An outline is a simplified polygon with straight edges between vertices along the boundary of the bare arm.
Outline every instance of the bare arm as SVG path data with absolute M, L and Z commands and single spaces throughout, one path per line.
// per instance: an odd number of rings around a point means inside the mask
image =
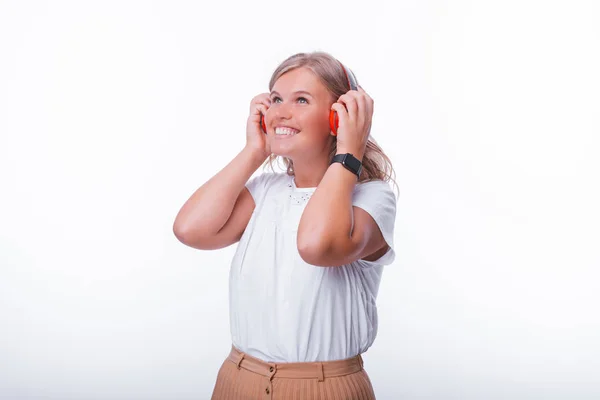
M 246 146 L 231 162 L 194 192 L 179 211 L 174 222 L 173 231 L 178 240 L 187 245 L 196 248 L 205 250 L 222 248 L 238 241 L 246 227 L 255 206 L 254 201 L 245 186 L 250 177 L 266 159 L 263 155 Z
M 374 261 L 384 255 L 388 247 L 380 229 L 372 216 L 362 209 L 352 205 L 352 193 L 357 180 L 356 176 L 349 172 L 338 162 L 329 167 L 303 212 L 298 228 L 297 243 L 299 254 L 307 263 L 317 266 L 338 266 L 348 264 L 359 259 Z

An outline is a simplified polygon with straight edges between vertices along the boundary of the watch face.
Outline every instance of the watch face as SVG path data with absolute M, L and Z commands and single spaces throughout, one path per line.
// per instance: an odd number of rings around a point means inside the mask
M 349 155 L 348 154 L 345 158 L 344 163 L 354 170 L 358 172 L 360 167 L 362 165 L 360 161 L 354 157 Z

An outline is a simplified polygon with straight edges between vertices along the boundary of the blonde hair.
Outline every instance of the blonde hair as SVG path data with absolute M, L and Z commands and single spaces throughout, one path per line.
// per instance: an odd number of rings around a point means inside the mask
M 312 71 L 322 82 L 332 95 L 334 101 L 350 90 L 348 81 L 339 61 L 329 54 L 321 51 L 316 51 L 309 53 L 299 53 L 291 56 L 282 62 L 274 71 L 269 82 L 269 90 L 271 91 L 275 83 L 283 74 L 297 68 L 304 67 Z M 392 176 L 395 172 L 390 159 L 378 145 L 373 137 L 369 135 L 362 161 L 362 171 L 358 182 L 366 182 L 376 180 L 391 181 L 398 187 Z M 286 157 L 271 154 L 265 162 L 265 166 L 268 163 L 273 171 L 273 161 L 282 159 L 288 175 L 294 175 L 293 161 Z M 329 163 L 337 152 L 337 137 L 333 136 L 333 140 L 329 154 Z

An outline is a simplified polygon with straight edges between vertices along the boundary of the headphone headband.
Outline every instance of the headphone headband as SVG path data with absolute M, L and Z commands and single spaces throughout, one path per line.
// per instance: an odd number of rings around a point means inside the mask
M 343 63 L 342 63 L 338 60 L 340 64 L 348 82 L 351 90 L 358 90 L 358 83 L 356 78 L 352 71 L 348 68 L 345 67 Z

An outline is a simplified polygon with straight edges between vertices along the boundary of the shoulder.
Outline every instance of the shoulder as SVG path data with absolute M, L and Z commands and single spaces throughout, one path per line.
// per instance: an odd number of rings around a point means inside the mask
M 358 182 L 355 186 L 354 190 L 355 192 L 366 191 L 388 191 L 393 194 L 391 186 L 389 182 L 379 179 L 367 181 L 362 182 Z
M 362 182 L 356 184 L 353 191 L 353 205 L 361 207 L 361 205 L 378 208 L 386 208 L 393 209 L 395 213 L 397 199 L 395 194 L 393 191 L 389 182 L 382 180 L 374 180 L 370 181 Z
M 245 185 L 253 197 L 256 202 L 271 189 L 275 188 L 279 188 L 289 183 L 291 179 L 287 173 L 263 172 L 251 178 Z
M 280 172 L 264 172 L 258 174 L 254 176 L 249 180 L 247 184 L 253 183 L 256 184 L 270 185 L 283 183 L 288 181 L 292 178 L 286 173 Z
M 353 194 L 352 207 L 359 208 L 369 214 L 380 229 L 392 247 L 392 234 L 394 230 L 396 215 L 396 206 L 397 200 L 395 195 L 388 182 L 381 180 L 375 180 L 356 185 Z
M 356 184 L 353 194 L 352 205 L 366 212 L 363 217 L 367 214 L 373 219 L 369 222 L 375 224 L 379 229 L 386 245 L 380 248 L 375 252 L 357 261 L 363 266 L 386 265 L 394 261 L 395 257 L 394 242 L 394 234 L 396 214 L 396 208 L 397 198 L 388 181 L 375 180 Z M 355 209 L 355 217 L 360 214 Z

